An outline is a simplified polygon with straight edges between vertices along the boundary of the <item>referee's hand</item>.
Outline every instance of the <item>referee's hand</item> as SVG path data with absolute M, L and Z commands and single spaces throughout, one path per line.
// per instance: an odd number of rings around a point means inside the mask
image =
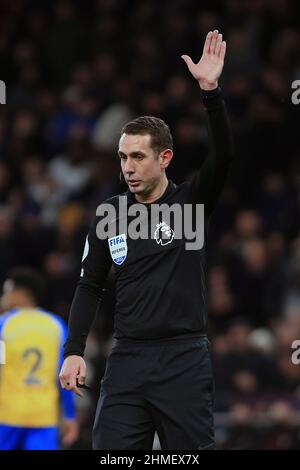
M 223 39 L 223 37 L 217 29 L 209 32 L 206 37 L 202 55 L 198 63 L 194 63 L 190 56 L 186 55 L 181 56 L 186 63 L 189 70 L 195 79 L 197 79 L 201 89 L 206 90 L 214 90 L 218 85 L 218 80 L 222 72 L 224 64 L 224 60 L 226 52 L 226 43 Z
M 60 382 L 63 389 L 70 390 L 74 391 L 77 395 L 82 397 L 83 395 L 82 391 L 78 388 L 77 383 L 81 385 L 85 385 L 86 371 L 86 365 L 84 360 L 81 356 L 75 355 L 70 355 L 64 360 L 59 376 Z

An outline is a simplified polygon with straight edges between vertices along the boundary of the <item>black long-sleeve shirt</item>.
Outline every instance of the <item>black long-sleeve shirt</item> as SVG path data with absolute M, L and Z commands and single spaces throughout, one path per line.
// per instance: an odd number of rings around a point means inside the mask
M 219 195 L 223 187 L 233 155 L 232 137 L 225 105 L 221 95 L 221 89 L 217 89 L 209 92 L 201 91 L 204 105 L 208 115 L 209 133 L 211 152 L 191 181 L 176 186 L 170 179 L 164 194 L 154 204 L 194 204 L 204 204 L 205 215 L 204 230 L 204 246 L 199 250 L 186 250 L 185 238 L 179 239 L 174 238 L 171 243 L 160 243 L 154 238 L 133 240 L 128 236 L 126 241 L 127 245 L 127 254 L 125 260 L 119 265 L 113 262 L 108 241 L 97 238 L 96 229 L 100 217 L 95 218 L 88 234 L 86 248 L 83 259 L 81 277 L 78 283 L 70 311 L 68 340 L 65 345 L 65 357 L 71 354 L 83 355 L 87 336 L 103 293 L 106 278 L 113 264 L 116 276 L 116 304 L 114 337 L 119 338 L 130 338 L 147 340 L 173 337 L 205 335 L 207 326 L 207 275 L 206 256 L 207 232 L 210 215 L 216 204 Z M 129 190 L 122 195 L 127 197 L 127 206 L 137 203 L 133 194 Z M 118 208 L 121 194 L 106 201 Z M 147 204 L 147 209 L 149 213 L 151 204 Z

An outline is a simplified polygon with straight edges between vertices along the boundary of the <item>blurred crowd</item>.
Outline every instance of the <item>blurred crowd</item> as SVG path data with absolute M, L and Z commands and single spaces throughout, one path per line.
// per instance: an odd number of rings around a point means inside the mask
M 221 85 L 230 113 L 235 140 L 236 157 L 229 180 L 211 221 L 208 283 L 209 287 L 210 332 L 216 381 L 217 440 L 221 448 L 300 448 L 300 367 L 291 362 L 292 342 L 300 337 L 300 153 L 298 134 L 299 108 L 291 102 L 292 82 L 300 78 L 300 32 L 297 2 L 290 0 L 226 0 L 222 1 L 168 0 L 161 2 L 150 0 L 37 1 L 17 0 L 1 4 L 0 27 L 0 79 L 6 82 L 7 104 L 0 107 L 0 283 L 4 280 L 9 269 L 17 265 L 29 265 L 42 271 L 47 279 L 48 291 L 47 307 L 67 319 L 70 305 L 79 273 L 84 238 L 97 206 L 107 198 L 122 191 L 117 150 L 120 129 L 129 120 L 139 115 L 154 115 L 162 118 L 169 124 L 174 137 L 175 155 L 168 175 L 177 184 L 189 177 L 201 164 L 209 149 L 205 116 L 197 84 L 190 76 L 180 55 L 187 52 L 194 60 L 199 59 L 207 31 L 218 28 L 227 40 L 227 55 Z M 78 401 L 82 431 L 80 440 L 74 448 L 88 448 L 95 405 L 110 343 L 114 306 L 113 283 L 109 282 L 107 293 L 87 345 L 87 355 L 92 393 Z

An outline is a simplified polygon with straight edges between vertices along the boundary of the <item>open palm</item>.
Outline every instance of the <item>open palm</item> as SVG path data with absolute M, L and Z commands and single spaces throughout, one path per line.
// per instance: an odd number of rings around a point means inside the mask
M 218 30 L 208 32 L 205 42 L 202 56 L 198 63 L 194 63 L 190 57 L 186 55 L 181 56 L 186 63 L 192 75 L 199 83 L 201 88 L 208 90 L 214 89 L 218 84 L 218 80 L 222 72 L 226 50 L 226 42 L 222 40 L 222 34 L 219 34 Z

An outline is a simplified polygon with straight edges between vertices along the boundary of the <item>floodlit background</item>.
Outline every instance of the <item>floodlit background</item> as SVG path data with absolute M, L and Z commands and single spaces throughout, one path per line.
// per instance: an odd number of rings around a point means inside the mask
M 86 231 L 99 203 L 124 189 L 119 184 L 119 163 L 116 150 L 120 129 L 125 122 L 139 115 L 153 115 L 163 118 L 170 126 L 175 140 L 175 156 L 168 174 L 178 184 L 200 166 L 208 151 L 205 117 L 197 83 L 193 80 L 180 56 L 185 53 L 199 59 L 207 31 L 218 28 L 227 42 L 227 55 L 221 85 L 230 111 L 236 146 L 236 158 L 229 181 L 213 217 L 210 235 L 210 263 L 209 278 L 210 328 L 216 383 L 216 435 L 219 448 L 252 449 L 294 449 L 300 447 L 300 366 L 291 363 L 292 342 L 300 337 L 300 179 L 299 106 L 292 103 L 292 82 L 300 78 L 300 18 L 296 3 L 289 0 L 227 0 L 219 1 L 173 0 L 157 1 L 151 0 L 38 1 L 14 0 L 0 3 L 0 79 L 6 83 L 7 105 L 0 105 L 0 279 L 1 285 L 9 269 L 19 265 L 28 265 L 43 271 L 48 287 L 47 307 L 66 319 L 80 270 L 80 263 Z M 91 445 L 91 428 L 113 324 L 114 298 L 112 281 L 87 346 L 88 381 L 93 390 L 77 401 L 81 433 L 73 449 L 88 449 Z

